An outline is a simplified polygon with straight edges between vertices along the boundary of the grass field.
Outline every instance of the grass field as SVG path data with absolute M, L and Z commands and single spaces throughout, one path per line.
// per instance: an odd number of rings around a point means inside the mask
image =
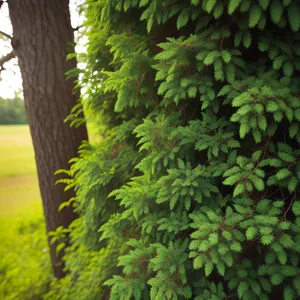
M 0 218 L 17 214 L 23 211 L 25 207 L 31 210 L 41 210 L 41 203 L 39 191 L 35 164 L 34 159 L 34 153 L 28 125 L 18 125 L 2 126 L 1 124 L 0 129 Z M 26 213 L 30 214 L 30 210 Z
M 26 208 L 25 214 L 29 214 L 31 210 L 42 210 L 41 202 L 34 158 L 34 152 L 32 142 L 28 125 L 0 125 L 0 218 L 13 215 L 22 212 Z M 92 142 L 96 140 L 96 128 L 94 128 L 92 122 L 89 122 L 88 128 Z
M 41 295 L 46 291 L 51 278 L 50 263 L 40 196 L 34 158 L 34 153 L 28 125 L 18 125 L 4 126 L 0 125 L 0 241 L 0 299 L 11 300 L 24 300 L 41 299 Z
M 0 125 L 0 242 L 0 300 L 26 300 L 41 299 L 42 295 L 48 290 L 51 277 L 50 257 L 48 251 L 48 247 L 45 232 L 45 225 L 44 221 L 34 158 L 34 153 L 28 125 L 16 125 L 6 126 Z M 95 135 L 98 130 L 90 123 L 88 127 L 91 136 L 91 140 L 96 141 Z

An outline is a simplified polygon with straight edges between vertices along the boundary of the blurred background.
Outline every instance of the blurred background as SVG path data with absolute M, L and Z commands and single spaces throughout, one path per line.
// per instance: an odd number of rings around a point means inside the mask
M 45 226 L 35 164 L 33 147 L 25 112 L 22 91 L 22 80 L 16 57 L 4 64 L 5 69 L 0 72 L 0 241 L 0 300 L 17 299 L 40 299 L 40 295 L 46 290 L 51 280 L 50 261 L 45 231 Z M 0 31 L 12 36 L 12 30 L 7 3 L 3 3 L 0 12 Z M 83 1 L 73 0 L 70 4 L 71 19 L 73 28 L 80 27 L 84 18 L 79 12 L 79 4 Z M 10 40 L 0 33 L 0 58 L 11 52 Z M 76 51 L 81 51 L 84 43 L 80 30 L 75 32 L 75 37 L 77 44 Z

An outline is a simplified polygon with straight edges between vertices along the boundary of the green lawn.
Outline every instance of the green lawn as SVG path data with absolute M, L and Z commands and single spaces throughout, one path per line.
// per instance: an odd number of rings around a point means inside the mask
M 15 125 L 5 126 L 1 125 L 0 128 L 0 180 L 4 178 L 25 175 L 36 175 L 36 169 L 34 161 L 34 155 L 32 143 L 30 135 L 29 128 L 27 125 Z
M 0 125 L 0 241 L 0 299 L 11 300 L 20 299 L 24 300 L 41 299 L 41 295 L 46 292 L 51 278 L 50 263 L 41 202 L 34 158 L 34 153 L 28 125 L 21 125 L 4 126 Z
M 6 126 L 0 125 L 0 242 L 0 300 L 26 300 L 41 299 L 41 296 L 47 291 L 52 276 L 47 242 L 45 232 L 45 225 L 43 217 L 42 206 L 39 190 L 34 157 L 34 153 L 28 125 L 16 125 Z M 96 141 L 95 134 L 98 129 L 89 124 L 88 128 L 93 141 Z
M 29 213 L 28 208 L 42 211 L 42 207 L 41 202 L 34 158 L 34 152 L 32 142 L 28 125 L 0 125 L 0 224 L 2 216 L 3 217 L 13 216 L 21 212 L 28 214 Z M 93 122 L 89 122 L 88 127 L 92 142 L 96 140 L 96 134 L 97 128 L 94 129 Z
M 31 209 L 35 209 L 41 210 L 41 203 L 39 191 L 35 164 L 34 159 L 34 153 L 28 125 L 18 125 L 2 126 L 1 124 L 0 129 L 0 217 L 10 216 L 23 211 L 24 208 L 30 205 Z

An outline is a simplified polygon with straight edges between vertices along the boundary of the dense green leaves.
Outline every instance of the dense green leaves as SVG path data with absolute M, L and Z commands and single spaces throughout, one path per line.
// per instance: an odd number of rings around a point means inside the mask
M 0 98 L 0 124 L 25 124 L 27 123 L 25 110 L 24 101 L 18 97 L 13 98 L 15 99 L 4 99 Z
M 300 113 L 300 36 L 299 5 L 298 1 L 280 0 L 179 1 L 169 0 L 120 1 L 116 0 L 95 1 L 89 0 L 87 4 L 88 54 L 84 59 L 88 67 L 83 72 L 82 86 L 87 89 L 87 105 L 92 109 L 101 130 L 102 142 L 94 145 L 85 144 L 68 174 L 73 178 L 62 181 L 77 188 L 77 197 L 67 204 L 74 204 L 81 216 L 72 229 L 72 245 L 68 248 L 66 259 L 70 275 L 51 287 L 67 299 L 96 299 L 110 295 L 110 299 L 248 299 L 298 299 L 300 295 L 299 285 L 300 223 L 299 187 L 300 175 L 299 129 Z M 82 263 L 76 262 L 77 255 Z

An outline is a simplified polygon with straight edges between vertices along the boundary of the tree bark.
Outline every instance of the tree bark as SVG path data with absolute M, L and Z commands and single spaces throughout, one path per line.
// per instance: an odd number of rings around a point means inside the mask
M 74 50 L 74 38 L 70 20 L 68 0 L 8 0 L 11 21 L 13 28 L 13 42 L 18 46 L 14 49 L 18 59 L 23 81 L 24 98 L 26 111 L 34 147 L 41 195 L 43 204 L 47 232 L 55 230 L 59 226 L 68 227 L 76 216 L 70 207 L 58 212 L 59 205 L 74 195 L 74 191 L 64 192 L 64 185 L 54 185 L 58 177 L 54 175 L 55 171 L 62 168 L 69 169 L 68 161 L 77 155 L 77 151 L 81 141 L 88 139 L 86 127 L 71 128 L 63 121 L 79 98 L 74 92 L 74 80 L 66 80 L 65 72 L 76 67 L 76 59 L 66 61 L 66 55 Z M 55 245 L 49 245 L 54 274 L 58 278 L 64 277 L 62 254 L 56 256 Z

